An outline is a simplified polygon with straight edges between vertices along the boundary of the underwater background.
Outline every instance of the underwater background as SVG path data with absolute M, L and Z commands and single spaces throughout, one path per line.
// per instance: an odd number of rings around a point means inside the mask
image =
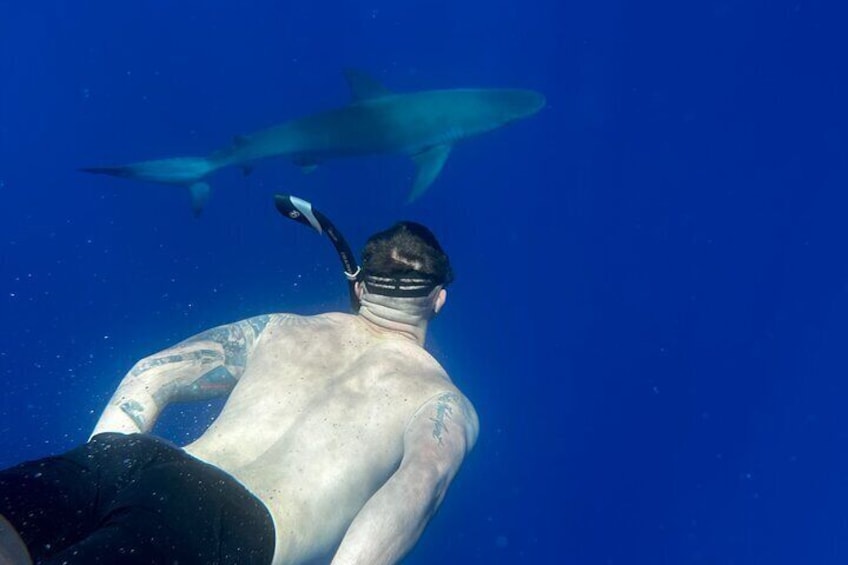
M 457 275 L 444 311 L 431 326 L 428 347 L 478 408 L 482 432 L 440 510 L 405 563 L 744 564 L 848 563 L 848 145 L 846 8 L 837 2 L 795 1 L 398 1 L 274 2 L 266 0 L 117 2 L 101 0 L 0 2 L 0 467 L 64 450 L 85 440 L 117 383 L 136 360 L 209 327 L 273 310 L 305 314 L 349 308 L 338 260 L 326 239 L 281 217 L 273 207 L 273 193 L 296 194 L 329 215 L 357 251 L 369 234 L 404 218 L 430 225 L 450 255 Z M 306 176 L 285 160 L 262 161 L 249 178 L 232 168 L 212 177 L 213 194 L 202 217 L 195 219 L 184 189 L 82 174 L 77 168 L 180 155 L 203 155 L 240 135 L 349 101 L 342 70 L 360 68 L 395 91 L 463 87 L 515 87 L 541 90 L 549 105 L 533 117 L 458 145 L 428 194 L 406 205 L 415 167 L 402 155 L 332 161 Z M 181 444 L 200 433 L 220 404 L 170 407 L 156 431 Z

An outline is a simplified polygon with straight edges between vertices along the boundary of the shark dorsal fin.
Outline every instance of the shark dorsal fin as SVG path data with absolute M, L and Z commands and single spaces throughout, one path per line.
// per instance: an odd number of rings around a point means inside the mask
M 353 69 L 345 69 L 345 76 L 351 91 L 353 102 L 359 102 L 384 97 L 393 93 L 366 73 Z

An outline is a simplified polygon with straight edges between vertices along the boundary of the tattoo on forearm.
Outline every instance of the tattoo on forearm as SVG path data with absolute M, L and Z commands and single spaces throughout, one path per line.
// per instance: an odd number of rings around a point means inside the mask
M 120 409 L 133 421 L 140 431 L 144 431 L 146 422 L 147 420 L 144 415 L 144 406 L 138 402 L 133 400 L 129 400 L 120 404 Z
M 225 357 L 220 352 L 208 349 L 200 349 L 202 350 L 191 351 L 180 353 L 165 354 L 144 359 L 137 363 L 130 372 L 130 376 L 136 377 L 151 370 L 166 365 L 186 362 L 200 364 L 204 364 L 218 362 L 225 362 Z

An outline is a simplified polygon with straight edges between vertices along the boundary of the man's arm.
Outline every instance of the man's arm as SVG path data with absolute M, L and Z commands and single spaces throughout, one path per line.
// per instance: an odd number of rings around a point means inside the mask
M 202 400 L 229 394 L 244 371 L 248 358 L 271 316 L 265 315 L 211 329 L 186 340 L 170 348 L 140 360 L 123 379 L 95 427 L 92 436 L 104 432 L 134 433 L 150 431 L 163 408 L 171 402 Z
M 428 401 L 415 415 L 407 428 L 404 438 L 404 454 L 399 468 L 369 500 L 353 521 L 333 558 L 332 565 L 375 565 L 396 563 L 411 549 L 438 508 L 465 455 L 475 444 L 478 431 L 477 416 L 471 404 L 459 393 L 444 393 Z

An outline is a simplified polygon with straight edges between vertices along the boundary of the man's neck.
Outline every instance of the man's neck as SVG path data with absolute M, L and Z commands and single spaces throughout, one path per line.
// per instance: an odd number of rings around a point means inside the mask
M 374 330 L 381 333 L 398 335 L 411 340 L 423 346 L 425 342 L 428 321 L 433 308 L 431 297 L 427 297 L 415 299 L 400 299 L 368 293 L 362 295 L 359 313 L 360 318 Z

